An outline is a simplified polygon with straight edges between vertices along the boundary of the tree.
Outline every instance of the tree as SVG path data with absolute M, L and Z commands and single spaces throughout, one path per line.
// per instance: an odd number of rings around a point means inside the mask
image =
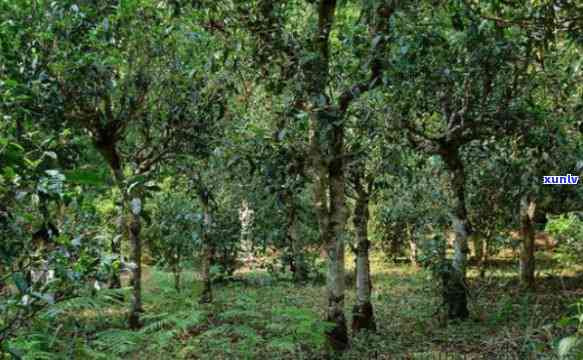
M 468 249 L 468 239 L 474 231 L 468 213 L 466 201 L 466 173 L 462 150 L 464 146 L 472 142 L 510 133 L 520 122 L 528 119 L 529 106 L 524 95 L 532 91 L 530 64 L 534 61 L 533 42 L 526 33 L 510 33 L 494 23 L 480 20 L 476 11 L 460 4 L 459 8 L 453 5 L 454 14 L 443 13 L 440 28 L 422 22 L 403 32 L 403 42 L 407 42 L 393 61 L 408 64 L 395 68 L 394 79 L 411 79 L 398 87 L 400 99 L 410 93 L 410 101 L 396 102 L 392 114 L 399 126 L 403 128 L 414 147 L 420 151 L 439 156 L 450 178 L 448 186 L 451 204 L 451 221 L 455 234 L 453 266 L 455 273 L 451 275 L 449 283 L 458 289 L 454 291 L 457 295 L 449 298 L 459 300 L 460 304 L 450 304 L 450 318 L 464 318 L 468 317 L 465 283 Z M 425 33 L 416 31 L 420 27 L 427 29 Z M 405 29 L 410 24 L 401 24 Z M 434 96 L 435 88 L 439 92 Z
M 202 69 L 183 51 L 185 44 L 192 45 L 186 33 L 169 31 L 171 19 L 149 2 L 145 1 L 114 7 L 111 3 L 78 5 L 54 4 L 48 9 L 51 14 L 46 23 L 52 31 L 44 35 L 55 42 L 39 41 L 39 51 L 43 56 L 39 61 L 46 84 L 43 88 L 33 88 L 36 97 L 47 101 L 42 105 L 68 121 L 86 130 L 96 148 L 105 160 L 121 193 L 121 201 L 124 217 L 122 233 L 126 234 L 131 245 L 132 293 L 129 321 L 132 328 L 140 327 L 139 314 L 142 310 L 141 291 L 141 266 L 142 244 L 140 236 L 143 218 L 148 218 L 143 211 L 148 192 L 157 189 L 152 180 L 152 172 L 160 162 L 172 157 L 183 145 L 184 134 L 196 134 L 195 138 L 204 137 L 206 124 L 198 119 L 200 106 L 208 108 L 204 92 L 209 83 L 202 75 L 192 76 Z M 114 242 L 111 249 L 114 254 L 119 254 L 119 244 Z M 112 287 L 119 287 L 119 277 L 112 279 Z
M 362 94 L 382 84 L 382 77 L 384 66 L 382 59 L 388 44 L 389 21 L 395 10 L 395 3 L 391 1 L 376 1 L 359 9 L 368 29 L 368 42 L 367 70 L 371 74 L 358 74 L 361 78 L 335 95 L 330 96 L 331 68 L 333 60 L 331 48 L 331 36 L 336 20 L 337 2 L 333 0 L 322 0 L 314 4 L 315 16 L 306 25 L 313 30 L 304 34 L 298 40 L 286 33 L 281 25 L 287 21 L 284 7 L 278 2 L 260 1 L 254 9 L 242 9 L 239 13 L 255 12 L 258 22 L 245 24 L 252 30 L 261 49 L 259 57 L 275 54 L 271 63 L 284 74 L 284 79 L 294 79 L 299 86 L 291 92 L 295 98 L 292 107 L 300 117 L 307 119 L 309 126 L 309 153 L 313 183 L 314 205 L 319 223 L 320 241 L 327 247 L 328 263 L 328 302 L 327 319 L 337 325 L 328 333 L 330 342 L 335 349 L 342 350 L 346 348 L 348 341 L 346 322 L 343 311 L 344 297 L 344 235 L 347 216 L 345 189 L 345 115 L 351 103 Z
M 356 258 L 356 281 L 357 303 L 353 309 L 353 316 L 352 329 L 356 331 L 363 329 L 376 330 L 373 308 L 371 301 L 371 297 L 372 283 L 370 273 L 370 268 L 369 253 L 370 243 L 368 233 L 368 227 L 370 215 L 369 208 L 369 203 L 373 188 L 373 178 L 365 173 L 366 163 L 354 164 L 351 172 L 355 195 L 355 200 L 353 221 L 356 234 L 356 240 L 357 244 L 355 250 Z

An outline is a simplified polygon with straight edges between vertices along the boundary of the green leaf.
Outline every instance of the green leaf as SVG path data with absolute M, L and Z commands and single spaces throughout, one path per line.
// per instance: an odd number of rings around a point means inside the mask
M 557 324 L 558 324 L 559 327 L 566 327 L 573 323 L 573 319 L 569 317 L 563 317 L 563 318 L 559 320 Z
M 87 170 L 75 169 L 77 170 L 66 171 L 65 174 L 67 180 L 72 183 L 80 185 L 93 185 L 97 186 L 101 185 L 105 185 L 106 181 L 105 180 L 98 171 L 94 170 Z
M 0 82 L 0 85 L 10 88 L 14 88 L 14 87 L 18 86 L 18 82 L 14 80 L 10 79 L 8 79 Z

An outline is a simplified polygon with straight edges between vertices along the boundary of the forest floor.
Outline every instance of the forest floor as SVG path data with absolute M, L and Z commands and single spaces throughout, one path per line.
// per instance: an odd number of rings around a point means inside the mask
M 216 286 L 213 305 L 201 305 L 197 303 L 200 286 L 193 272 L 184 272 L 182 292 L 174 290 L 172 274 L 153 268 L 147 268 L 144 275 L 144 328 L 138 332 L 125 329 L 124 307 L 118 306 L 72 314 L 81 332 L 73 334 L 84 341 L 82 356 L 89 358 L 172 359 L 323 359 L 320 345 L 323 341 L 321 320 L 325 306 L 325 289 L 323 285 L 296 286 L 289 281 L 275 280 L 265 272 L 249 271 L 238 276 L 247 280 Z M 471 295 L 470 304 L 471 319 L 463 322 L 443 324 L 438 317 L 440 301 L 427 272 L 409 265 L 395 264 L 375 258 L 372 267 L 374 286 L 373 299 L 378 330 L 375 334 L 362 334 L 352 337 L 350 350 L 340 357 L 346 359 L 530 359 L 554 358 L 558 340 L 573 331 L 573 327 L 562 320 L 573 308 L 569 306 L 583 298 L 583 286 L 582 267 L 562 268 L 545 253 L 537 255 L 540 270 L 537 274 L 538 286 L 536 292 L 522 293 L 518 289 L 515 261 L 499 256 L 487 270 L 484 278 L 478 279 L 476 269 L 469 272 Z M 350 323 L 351 307 L 354 303 L 354 287 L 347 288 L 346 311 Z

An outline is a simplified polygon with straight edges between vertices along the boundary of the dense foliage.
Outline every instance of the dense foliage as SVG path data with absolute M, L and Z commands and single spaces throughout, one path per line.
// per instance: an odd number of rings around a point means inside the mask
M 507 1 L 310 0 L 194 1 L 170 0 L 0 0 L 0 358 L 313 358 L 436 357 L 444 353 L 499 358 L 582 358 L 583 344 L 583 5 L 576 1 L 549 0 Z

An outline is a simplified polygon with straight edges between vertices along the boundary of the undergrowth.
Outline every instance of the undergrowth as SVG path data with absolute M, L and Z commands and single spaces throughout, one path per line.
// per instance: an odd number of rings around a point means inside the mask
M 198 304 L 201 285 L 192 272 L 185 272 L 182 291 L 175 291 L 171 274 L 149 267 L 145 274 L 143 328 L 139 331 L 128 331 L 126 324 L 126 309 L 122 297 L 127 295 L 126 290 L 100 292 L 94 297 L 88 295 L 58 304 L 42 314 L 25 333 L 21 333 L 9 345 L 26 359 L 322 359 L 325 353 L 325 330 L 329 325 L 323 321 L 325 306 L 324 288 L 321 284 L 297 286 L 288 281 L 274 280 L 265 273 L 248 273 L 243 276 L 251 281 L 229 283 L 215 287 L 215 302 L 209 305 Z M 576 328 L 559 320 L 571 304 L 583 296 L 583 291 L 573 282 L 541 277 L 537 292 L 522 294 L 511 280 L 514 267 L 500 267 L 483 279 L 477 278 L 477 272 L 470 272 L 471 302 L 471 319 L 467 322 L 442 324 L 435 316 L 439 301 L 433 292 L 427 272 L 414 267 L 388 264 L 377 259 L 373 264 L 373 300 L 378 327 L 378 333 L 363 333 L 352 336 L 351 349 L 341 357 L 347 359 L 392 358 L 408 357 L 416 359 L 433 358 L 448 353 L 451 359 L 463 356 L 467 358 L 555 358 L 561 339 L 573 333 Z M 353 291 L 348 289 L 345 310 L 348 315 L 355 300 Z

